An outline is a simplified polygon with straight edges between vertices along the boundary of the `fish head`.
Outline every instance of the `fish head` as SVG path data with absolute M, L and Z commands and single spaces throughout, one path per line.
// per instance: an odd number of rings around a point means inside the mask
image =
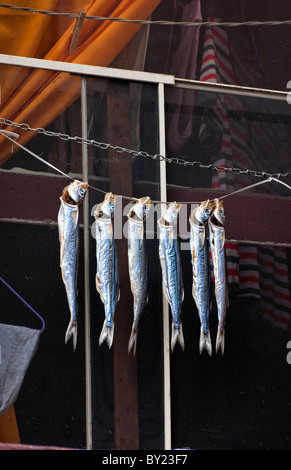
M 177 202 L 173 202 L 171 203 L 170 203 L 164 217 L 164 220 L 168 223 L 172 225 L 176 223 L 178 218 L 179 210 L 180 212 L 180 204 L 176 203 Z
M 225 219 L 225 215 L 223 203 L 221 200 L 217 199 L 214 200 L 215 207 L 213 213 L 213 214 L 218 221 L 221 225 L 224 225 Z
M 145 197 L 139 198 L 135 204 L 132 210 L 139 219 L 142 220 L 146 217 L 150 209 L 152 204 L 151 199 L 147 196 Z
M 67 191 L 70 197 L 74 202 L 75 204 L 80 205 L 83 201 L 86 194 L 88 188 L 88 184 L 87 182 L 83 182 L 76 180 L 75 180 L 67 187 Z
M 197 211 L 196 215 L 199 221 L 200 222 L 204 224 L 208 221 L 215 207 L 214 201 L 208 200 L 201 202 Z
M 103 202 L 99 204 L 95 212 L 95 215 L 99 217 L 103 215 L 103 214 L 106 216 L 111 217 L 113 212 L 114 212 L 115 206 L 115 195 L 110 192 L 105 195 Z
M 105 196 L 104 202 L 105 204 L 109 209 L 110 213 L 113 213 L 115 208 L 115 196 L 114 194 L 110 192 L 111 193 L 107 193 Z

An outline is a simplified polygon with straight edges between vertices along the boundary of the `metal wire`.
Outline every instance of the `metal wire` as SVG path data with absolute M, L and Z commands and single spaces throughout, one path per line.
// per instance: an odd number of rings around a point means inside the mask
M 255 170 L 221 166 L 211 163 L 206 164 L 199 161 L 190 161 L 184 158 L 176 157 L 167 157 L 160 154 L 151 154 L 145 151 L 140 151 L 113 145 L 109 143 L 100 142 L 90 139 L 83 138 L 79 136 L 71 136 L 68 134 L 60 133 L 48 130 L 44 128 L 33 128 L 25 123 L 16 123 L 10 120 L 0 117 L 0 123 L 13 128 L 18 128 L 23 130 L 37 133 L 52 137 L 56 137 L 66 141 L 73 141 L 80 144 L 92 145 L 93 146 L 103 150 L 112 150 L 120 154 L 125 153 L 129 154 L 134 157 L 138 157 L 149 158 L 158 161 L 164 161 L 169 164 L 175 164 L 183 166 L 219 172 L 223 171 L 239 175 L 246 175 L 252 177 L 263 178 L 265 179 L 270 177 L 279 179 L 286 178 L 291 176 L 291 171 L 280 173 L 271 173 L 264 171 L 259 171 Z
M 264 21 L 224 22 L 209 21 L 195 22 L 157 20 L 149 20 L 131 19 L 112 17 L 94 16 L 86 15 L 84 19 L 99 21 L 107 21 L 125 23 L 132 23 L 145 25 L 178 26 L 214 26 L 237 27 L 244 26 L 248 27 L 257 26 L 274 26 L 291 25 L 291 20 L 276 20 Z M 29 7 L 24 7 L 7 4 L 0 4 L 0 7 L 9 9 L 41 14 L 45 15 L 75 18 L 73 19 L 79 18 L 79 14 L 75 13 L 57 12 L 53 11 L 41 10 Z
M 0 134 L 4 136 L 10 141 L 14 144 L 15 144 L 19 147 L 24 150 L 35 158 L 36 158 L 42 162 L 43 163 L 49 166 L 56 171 L 60 173 L 64 176 L 70 178 L 72 178 L 71 177 L 42 158 L 33 152 L 28 149 L 17 142 L 12 138 L 8 135 L 7 131 L 1 130 L 0 128 Z
M 36 154 L 17 142 L 7 134 L 14 134 L 10 132 L 0 129 L 0 135 L 6 136 L 5 138 L 14 143 L 34 157 L 41 161 L 45 164 L 49 166 L 56 171 L 72 180 L 73 178 L 45 160 L 40 157 Z M 223 199 L 225 198 L 241 192 L 246 191 L 255 187 L 262 184 L 268 183 L 273 181 L 285 186 L 291 191 L 291 187 L 282 181 L 274 175 L 268 177 L 270 178 L 262 180 L 258 182 L 244 187 L 226 194 L 219 199 Z M 124 199 L 132 201 L 138 201 L 138 199 L 132 196 L 116 195 Z M 88 185 L 88 187 L 101 193 L 106 194 L 106 191 L 100 189 L 94 186 Z M 178 204 L 200 204 L 200 202 L 193 201 L 187 202 L 183 201 Z M 77 143 L 86 143 L 87 139 L 82 139 L 78 137 Z M 151 201 L 154 203 L 166 204 L 166 202 L 160 201 Z M 59 136 L 59 134 L 48 131 L 50 136 L 54 135 Z M 25 130 L 32 130 L 29 126 L 25 124 Z M 123 147 L 118 147 L 118 151 L 123 150 L 128 150 L 121 148 Z M 17 123 L 12 123 L 10 120 L 10 123 L 15 124 L 17 128 Z M 14 136 L 19 137 L 15 133 Z M 115 148 L 113 145 L 109 147 Z M 207 168 L 211 166 L 208 164 Z M 133 151 L 129 150 L 132 154 Z M 4 118 L 0 118 L 0 121 Z M 266 175 L 265 171 L 263 175 Z M 150 156 L 149 154 L 146 155 Z M 166 159 L 165 157 L 162 158 Z

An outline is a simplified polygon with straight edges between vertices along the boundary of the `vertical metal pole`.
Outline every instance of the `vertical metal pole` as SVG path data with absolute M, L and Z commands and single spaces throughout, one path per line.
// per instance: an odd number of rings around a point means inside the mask
M 87 193 L 83 203 L 84 242 L 84 303 L 85 317 L 85 362 L 86 394 L 86 446 L 87 450 L 92 450 L 92 421 L 91 372 L 91 357 L 90 334 L 90 287 L 89 248 L 89 238 L 90 234 L 89 219 L 89 194 Z M 81 79 L 81 111 L 82 133 L 82 138 L 87 138 L 87 101 L 86 78 L 84 75 Z M 82 163 L 83 181 L 88 181 L 88 152 L 87 143 L 82 143 Z
M 163 292 L 162 295 L 163 325 L 163 344 L 164 366 L 164 444 L 165 450 L 171 449 L 171 398 L 170 375 L 170 349 L 169 326 L 169 305 Z M 165 108 L 164 87 L 164 83 L 158 83 L 158 100 L 159 122 L 159 153 L 166 156 L 165 118 Z M 160 161 L 160 195 L 161 201 L 166 202 L 167 198 L 166 161 Z M 162 204 L 161 211 L 163 215 L 166 209 L 166 205 Z

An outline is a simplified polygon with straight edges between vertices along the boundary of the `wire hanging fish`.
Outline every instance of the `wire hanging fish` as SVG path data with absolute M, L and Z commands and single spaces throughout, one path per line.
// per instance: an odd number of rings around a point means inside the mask
M 76 349 L 77 341 L 77 316 L 78 312 L 77 299 L 77 283 L 78 269 L 79 247 L 79 229 L 78 225 L 79 215 L 79 207 L 83 201 L 89 184 L 75 180 L 69 185 L 65 187 L 60 198 L 61 203 L 58 214 L 58 225 L 60 248 L 60 264 L 62 277 L 65 287 L 71 316 L 65 337 L 65 344 L 72 336 L 74 350 Z
M 209 325 L 210 297 L 210 272 L 207 240 L 206 233 L 206 226 L 214 208 L 214 204 L 213 201 L 208 200 L 201 203 L 198 208 L 194 209 L 189 219 L 190 225 L 190 245 L 192 268 L 192 294 L 195 301 L 199 316 L 201 325 L 199 345 L 200 355 L 204 349 L 205 349 L 211 357 L 212 353 L 212 349 Z
M 211 255 L 213 263 L 215 286 L 215 293 L 218 317 L 218 324 L 216 342 L 216 354 L 221 348 L 222 355 L 224 354 L 225 342 L 225 325 L 226 313 L 229 305 L 228 296 L 227 271 L 226 268 L 226 257 L 224 245 L 225 245 L 225 230 L 224 228 L 225 216 L 223 204 L 218 198 L 214 200 L 215 207 L 209 221 L 209 236 Z
M 180 208 L 180 205 L 173 201 L 169 206 L 164 216 L 159 219 L 158 223 L 160 231 L 159 248 L 159 254 L 162 271 L 163 287 L 165 295 L 171 308 L 172 318 L 171 351 L 173 351 L 178 339 L 178 341 L 182 349 L 184 350 L 184 340 L 181 319 L 181 307 L 184 297 L 184 291 L 182 277 L 182 273 L 179 249 L 176 233 L 174 233 Z
M 105 195 L 103 202 L 99 204 L 94 212 L 94 216 L 96 221 L 96 259 L 97 263 L 96 278 L 96 288 L 104 305 L 105 318 L 99 340 L 99 346 L 106 340 L 109 348 L 112 346 L 114 333 L 114 317 L 116 304 L 119 299 L 119 289 L 118 266 L 116 246 L 113 234 L 112 216 L 115 208 L 115 195 L 110 192 Z
M 143 197 L 138 200 L 128 214 L 128 258 L 129 274 L 134 303 L 133 308 L 134 312 L 134 316 L 131 333 L 128 345 L 128 353 L 132 350 L 134 355 L 136 352 L 136 347 L 139 321 L 145 305 L 147 301 L 148 271 L 148 263 L 145 243 L 144 228 L 144 220 L 151 206 L 151 201 L 149 197 Z

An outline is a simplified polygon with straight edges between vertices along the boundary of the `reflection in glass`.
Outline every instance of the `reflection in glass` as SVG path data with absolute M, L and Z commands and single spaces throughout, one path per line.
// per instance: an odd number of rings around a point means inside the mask
M 58 133 L 69 136 L 81 136 L 81 113 L 80 104 L 81 78 L 70 74 L 46 71 L 38 69 L 24 77 L 23 81 L 14 88 L 7 90 L 0 107 L 1 118 L 10 121 L 20 124 L 24 124 L 23 128 L 8 125 L 3 127 L 13 131 L 19 134 L 18 142 L 55 166 L 65 173 L 78 174 L 82 173 L 81 160 L 81 145 L 70 139 L 63 140 L 52 135 L 46 135 L 42 132 L 32 132 L 29 128 L 44 129 L 53 133 Z M 11 143 L 1 136 L 0 141 L 0 161 L 5 163 L 1 164 L 2 169 L 20 168 L 24 170 L 43 172 L 57 174 L 53 170 L 31 156 L 15 144 L 11 149 Z M 9 72 L 13 78 L 13 67 Z
M 182 186 L 197 187 L 206 187 L 231 191 L 251 184 L 259 180 L 253 176 L 255 171 L 274 174 L 283 173 L 289 170 L 288 163 L 290 148 L 290 130 L 291 122 L 288 102 L 249 96 L 242 96 L 169 87 L 167 91 L 166 103 L 168 156 L 179 157 L 191 162 L 198 161 L 205 165 L 212 164 L 218 166 L 221 170 L 219 171 L 174 165 L 170 165 L 167 173 L 169 183 Z M 248 174 L 238 171 L 223 171 L 223 167 L 254 171 Z M 191 123 L 191 132 L 187 132 L 187 138 L 178 140 L 175 136 L 182 136 Z M 255 190 L 261 192 L 270 192 L 266 184 Z M 279 186 L 275 191 L 279 194 L 285 195 L 287 190 Z M 187 94 L 187 102 L 181 106 L 181 101 L 183 94 Z

